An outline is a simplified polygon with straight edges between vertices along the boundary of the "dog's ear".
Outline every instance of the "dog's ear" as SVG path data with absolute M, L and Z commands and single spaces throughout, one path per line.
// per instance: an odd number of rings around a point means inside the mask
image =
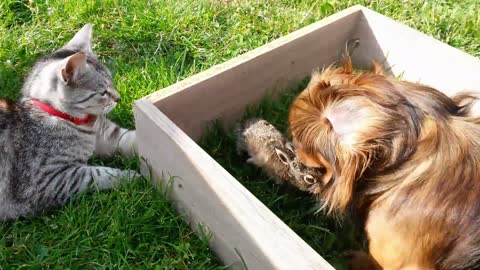
M 361 143 L 364 139 L 362 137 L 369 131 L 371 127 L 374 127 L 379 124 L 378 113 L 373 107 L 366 104 L 365 100 L 352 98 L 347 100 L 342 101 L 331 104 L 325 109 L 324 116 L 328 122 L 339 141 L 344 147 L 353 147 L 357 144 Z
M 369 105 L 367 101 L 360 98 L 352 98 L 331 104 L 325 108 L 324 116 L 330 126 L 333 137 L 336 141 L 335 154 L 335 160 L 329 161 L 334 167 L 331 183 L 331 187 L 324 196 L 328 209 L 328 213 L 342 212 L 346 209 L 352 199 L 355 183 L 369 165 L 370 159 L 370 155 L 375 145 L 371 143 L 371 139 L 376 137 L 375 133 L 380 131 L 382 125 L 381 118 L 381 112 L 376 110 L 373 106 Z
M 296 154 L 301 163 L 308 167 L 312 167 L 316 168 L 323 167 L 326 165 L 315 155 L 310 154 L 304 151 L 302 147 L 298 147 L 297 151 L 296 149 Z
M 342 157 L 338 157 L 338 163 L 337 170 L 334 171 L 332 177 L 331 186 L 323 196 L 324 200 L 327 202 L 326 207 L 329 214 L 345 212 L 352 199 L 357 179 L 361 176 L 367 164 L 367 161 L 361 153 L 357 154 L 353 154 L 349 151 L 346 151 Z
M 320 180 L 324 186 L 329 186 L 329 188 L 325 189 L 321 197 L 325 202 L 326 209 L 329 214 L 340 213 L 344 212 L 351 201 L 353 194 L 356 180 L 363 170 L 366 163 L 363 154 L 357 153 L 351 149 L 340 149 L 336 156 L 331 160 L 326 160 L 325 158 L 321 158 L 318 154 L 311 154 L 304 152 L 300 147 L 297 151 L 297 156 L 299 159 L 305 166 L 317 168 L 323 168 L 327 171 Z

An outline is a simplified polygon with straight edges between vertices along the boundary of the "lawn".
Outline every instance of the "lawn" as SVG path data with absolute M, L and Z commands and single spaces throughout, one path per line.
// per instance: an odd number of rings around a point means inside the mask
M 226 130 L 219 122 L 213 121 L 200 141 L 200 146 L 205 149 L 208 153 L 247 188 L 292 229 L 296 233 L 331 264 L 337 269 L 346 269 L 343 253 L 350 250 L 357 250 L 364 247 L 361 234 L 347 218 L 341 220 L 327 217 L 319 213 L 319 207 L 314 198 L 285 185 L 281 186 L 275 185 L 265 172 L 260 169 L 245 162 L 248 156 L 244 155 L 239 156 L 236 150 L 237 135 L 234 129 Z M 280 130 L 283 134 L 287 134 L 287 120 L 289 106 L 297 94 L 307 86 L 309 78 L 306 78 L 292 89 L 285 89 L 279 98 L 273 99 L 267 95 L 260 103 L 248 107 L 242 121 L 254 117 L 267 120 Z
M 0 6 L 0 97 L 18 98 L 23 78 L 37 57 L 62 45 L 84 24 L 89 22 L 94 24 L 94 50 L 113 72 L 117 89 L 122 95 L 122 101 L 110 116 L 126 127 L 133 127 L 132 105 L 134 100 L 259 46 L 354 4 L 362 4 L 476 56 L 480 56 L 480 0 L 396 1 L 392 0 L 374 1 L 332 0 L 320 1 L 298 0 L 250 0 L 246 1 L 198 0 L 154 1 L 132 0 L 79 1 L 39 0 L 22 1 L 2 0 Z M 148 180 L 140 180 L 114 191 L 88 194 L 59 211 L 39 218 L 0 225 L 0 269 L 39 268 L 103 269 L 107 268 L 136 269 L 221 269 L 221 264 L 206 246 L 206 237 L 197 237 L 170 207 L 166 199 L 151 187 Z M 302 225 L 297 220 L 306 220 L 303 228 L 317 233 L 319 237 L 306 240 L 334 263 L 339 255 L 327 252 L 349 248 L 351 243 L 327 235 L 341 227 L 333 221 L 315 225 L 311 199 L 301 194 L 289 193 L 270 185 L 268 191 L 257 188 L 256 195 L 274 209 L 286 204 L 293 213 L 282 216 L 289 223 Z M 91 161 L 119 167 L 137 167 L 136 161 L 113 159 L 105 161 Z M 218 130 L 217 139 L 231 140 L 224 132 Z M 341 230 L 348 232 L 345 239 L 352 239 L 351 233 L 345 226 Z M 294 197 L 293 202 L 284 198 Z

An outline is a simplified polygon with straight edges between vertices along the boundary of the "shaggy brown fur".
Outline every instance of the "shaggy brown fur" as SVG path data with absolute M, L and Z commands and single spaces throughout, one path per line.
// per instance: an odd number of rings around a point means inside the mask
M 476 97 L 466 95 L 450 98 L 430 87 L 385 76 L 379 64 L 375 63 L 371 72 L 354 73 L 348 56 L 342 67 L 314 73 L 308 86 L 293 102 L 289 115 L 290 132 L 300 160 L 307 166 L 322 167 L 326 169 L 328 179 L 323 179 L 324 186 L 318 194 L 328 213 L 344 213 L 348 208 L 361 213 L 369 243 L 370 256 L 384 269 L 476 269 L 480 263 L 480 132 L 479 119 L 468 116 L 470 104 Z M 351 266 L 356 269 L 363 269 L 360 262 Z

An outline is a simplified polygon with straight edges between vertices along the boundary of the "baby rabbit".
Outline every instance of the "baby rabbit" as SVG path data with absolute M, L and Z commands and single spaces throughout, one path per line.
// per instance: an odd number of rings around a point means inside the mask
M 292 145 L 275 127 L 266 120 L 253 118 L 243 123 L 238 125 L 236 130 L 237 138 L 237 150 L 238 154 L 246 153 L 251 157 L 246 161 L 263 169 L 269 176 L 273 178 L 276 184 L 282 184 L 286 182 L 294 186 L 303 191 L 315 193 L 320 188 L 321 182 L 322 171 L 316 168 L 309 168 L 300 163 L 297 158 Z

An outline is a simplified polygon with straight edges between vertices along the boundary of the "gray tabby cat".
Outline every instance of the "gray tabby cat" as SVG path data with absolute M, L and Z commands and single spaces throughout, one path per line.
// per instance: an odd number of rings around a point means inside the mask
M 64 47 L 41 59 L 36 63 L 27 78 L 23 88 L 23 97 L 19 103 L 0 99 L 0 220 L 8 220 L 20 217 L 30 217 L 63 205 L 76 194 L 86 191 L 91 186 L 95 186 L 100 190 L 114 187 L 121 178 L 131 178 L 139 175 L 134 171 L 126 171 L 105 167 L 87 165 L 87 160 L 95 154 L 99 156 L 108 156 L 119 153 L 129 157 L 134 156 L 136 141 L 135 131 L 121 128 L 106 118 L 105 114 L 114 108 L 120 97 L 113 86 L 110 72 L 97 59 L 91 48 L 92 26 L 87 23 Z

